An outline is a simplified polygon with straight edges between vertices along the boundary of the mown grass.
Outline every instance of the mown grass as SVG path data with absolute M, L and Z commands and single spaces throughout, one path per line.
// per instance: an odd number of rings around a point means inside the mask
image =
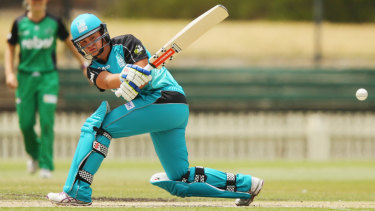
M 191 165 L 202 165 L 230 172 L 250 174 L 261 177 L 265 179 L 265 185 L 261 195 L 256 199 L 262 201 L 367 201 L 375 201 L 375 161 L 357 162 L 225 162 L 215 163 L 195 162 Z M 222 200 L 224 199 L 192 198 L 183 199 L 172 196 L 163 190 L 151 185 L 148 181 L 152 174 L 163 170 L 158 162 L 138 162 L 112 161 L 108 160 L 104 162 L 96 176 L 93 186 L 93 198 L 138 198 L 155 199 L 160 198 L 164 200 L 181 201 L 201 201 Z M 69 162 L 63 161 L 58 161 L 52 180 L 42 180 L 36 175 L 31 176 L 26 173 L 24 161 L 7 161 L 1 160 L 0 164 L 1 168 L 0 187 L 0 199 L 5 200 L 43 200 L 45 195 L 49 192 L 61 192 L 68 172 Z

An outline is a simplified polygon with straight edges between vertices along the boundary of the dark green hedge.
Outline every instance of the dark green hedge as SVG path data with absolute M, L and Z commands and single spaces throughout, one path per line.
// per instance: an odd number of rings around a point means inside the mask
M 371 69 L 287 69 L 265 68 L 249 68 L 220 69 L 212 68 L 171 68 L 170 71 L 174 77 L 185 90 L 191 111 L 238 111 L 261 110 L 296 110 L 353 111 L 375 111 L 375 70 Z M 115 97 L 114 93 L 108 91 L 101 93 L 94 87 L 90 87 L 79 70 L 60 70 L 60 77 L 61 89 L 58 110 L 81 111 L 94 110 L 102 100 L 108 100 L 113 108 L 123 104 L 123 100 Z M 358 88 L 366 88 L 370 94 L 366 101 L 358 101 L 355 97 L 355 93 Z

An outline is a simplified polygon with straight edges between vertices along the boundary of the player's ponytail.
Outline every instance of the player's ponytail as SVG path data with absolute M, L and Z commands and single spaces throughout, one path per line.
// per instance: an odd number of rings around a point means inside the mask
M 27 1 L 28 0 L 23 0 L 22 5 L 23 9 L 24 7 L 26 11 L 29 11 L 30 10 L 30 6 Z

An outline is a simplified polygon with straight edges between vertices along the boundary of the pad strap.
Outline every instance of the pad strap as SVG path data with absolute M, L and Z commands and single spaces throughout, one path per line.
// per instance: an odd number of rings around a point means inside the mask
M 194 182 L 205 182 L 207 180 L 207 176 L 206 176 L 204 171 L 204 167 L 198 166 L 197 167 L 196 165 L 195 170 Z
M 236 184 L 236 175 L 232 173 L 226 173 L 227 177 L 226 185 L 225 190 L 228 191 L 232 192 L 236 192 L 237 189 Z
M 190 170 L 188 170 L 186 174 L 182 176 L 181 181 L 185 183 L 189 182 L 188 181 L 188 179 L 190 175 Z
M 107 131 L 102 128 L 93 127 L 94 130 L 96 131 L 97 135 L 102 135 L 109 139 L 110 141 L 112 138 L 112 137 Z
M 90 173 L 82 169 L 78 171 L 78 179 L 79 179 L 91 185 L 93 180 L 93 175 Z
M 108 152 L 108 148 L 104 145 L 98 142 L 99 141 L 94 141 L 93 144 L 93 149 L 94 151 L 99 153 L 99 154 L 103 155 L 104 159 L 106 157 Z
M 207 178 L 207 176 L 205 174 L 204 167 L 198 166 L 196 166 L 195 169 L 194 181 L 192 182 L 204 182 L 202 183 L 206 182 Z M 190 170 L 188 170 L 188 172 L 184 175 L 181 177 L 181 181 L 185 183 L 188 183 L 188 181 L 190 174 Z

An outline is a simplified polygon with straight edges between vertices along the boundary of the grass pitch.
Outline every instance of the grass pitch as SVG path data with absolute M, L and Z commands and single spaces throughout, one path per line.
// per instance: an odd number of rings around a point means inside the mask
M 201 165 L 229 172 L 251 174 L 264 178 L 265 182 L 264 188 L 251 207 L 257 210 L 308 210 L 351 209 L 366 210 L 375 209 L 375 161 L 356 162 L 257 162 L 243 161 L 245 162 L 192 162 L 190 166 Z M 94 207 L 86 208 L 80 207 L 79 210 L 143 210 L 147 209 L 166 210 L 217 210 L 218 206 L 222 210 L 247 209 L 235 207 L 232 199 L 199 198 L 195 197 L 189 198 L 180 198 L 172 196 L 165 191 L 149 184 L 149 179 L 153 173 L 162 171 L 161 165 L 157 162 L 134 162 L 105 160 L 99 171 L 95 176 L 93 191 Z M 60 192 L 65 181 L 70 163 L 66 161 L 56 161 L 56 169 L 52 179 L 46 180 L 41 179 L 37 175 L 28 175 L 25 170 L 25 161 L 9 161 L 1 160 L 0 164 L 1 168 L 0 187 L 0 210 L 70 210 L 75 208 L 67 207 L 51 207 L 44 196 L 49 192 Z

